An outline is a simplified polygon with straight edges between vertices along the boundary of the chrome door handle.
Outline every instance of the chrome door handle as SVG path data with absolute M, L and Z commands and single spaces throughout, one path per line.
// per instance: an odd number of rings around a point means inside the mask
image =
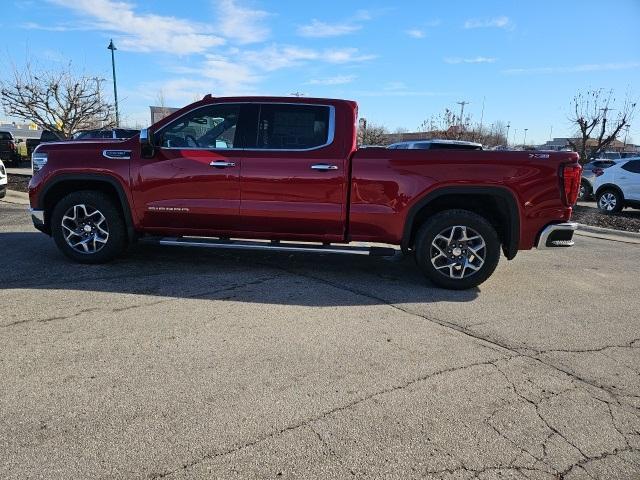
M 218 168 L 222 168 L 233 167 L 236 165 L 235 162 L 219 161 L 213 161 L 208 165 Z
M 324 164 L 315 164 L 311 166 L 311 169 L 316 170 L 324 171 L 333 170 L 337 170 L 339 166 L 334 165 Z

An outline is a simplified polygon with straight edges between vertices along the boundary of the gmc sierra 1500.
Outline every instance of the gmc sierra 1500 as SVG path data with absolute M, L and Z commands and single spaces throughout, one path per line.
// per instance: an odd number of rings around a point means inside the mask
M 579 191 L 581 169 L 576 152 L 543 153 L 528 151 L 411 150 L 378 148 L 356 149 L 357 104 L 353 101 L 307 98 L 248 97 L 206 98 L 181 109 L 130 139 L 40 144 L 32 155 L 34 174 L 29 187 L 34 226 L 52 236 L 63 253 L 73 260 L 86 263 L 106 262 L 123 252 L 127 244 L 145 235 L 163 244 L 228 248 L 268 248 L 290 251 L 373 254 L 392 254 L 396 249 L 353 247 L 348 242 L 369 242 L 399 245 L 403 252 L 414 254 L 419 267 L 432 282 L 445 288 L 462 289 L 478 285 L 492 275 L 502 251 L 507 259 L 513 259 L 518 250 L 570 246 L 576 225 L 568 222 Z

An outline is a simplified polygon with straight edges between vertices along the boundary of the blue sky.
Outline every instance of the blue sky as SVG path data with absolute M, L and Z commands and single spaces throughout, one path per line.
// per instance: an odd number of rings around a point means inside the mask
M 484 98 L 484 123 L 511 121 L 511 140 L 521 141 L 526 127 L 528 142 L 544 142 L 550 135 L 561 136 L 572 133 L 567 119 L 571 98 L 579 90 L 591 87 L 614 89 L 620 98 L 629 90 L 636 99 L 640 94 L 640 0 L 515 0 L 403 1 L 391 2 L 375 1 L 206 0 L 160 1 L 138 0 L 4 0 L 14 8 L 4 8 L 0 21 L 2 62 L 12 61 L 20 66 L 28 55 L 34 62 L 44 67 L 71 60 L 76 69 L 111 80 L 110 52 L 105 49 L 111 37 L 115 44 L 121 116 L 130 124 L 149 124 L 148 105 L 157 104 L 161 91 L 167 106 L 182 106 L 210 92 L 216 95 L 243 94 L 286 95 L 296 91 L 312 96 L 356 99 L 360 104 L 360 115 L 375 123 L 415 130 L 423 120 L 447 107 L 458 109 L 459 99 L 471 102 L 465 109 L 479 121 Z M 640 144 L 640 113 L 629 133 Z

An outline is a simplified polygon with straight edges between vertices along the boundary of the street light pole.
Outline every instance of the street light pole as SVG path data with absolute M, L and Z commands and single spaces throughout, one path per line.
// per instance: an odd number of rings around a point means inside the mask
M 115 58 L 114 53 L 117 49 L 114 44 L 112 38 L 108 47 L 107 47 L 110 51 L 111 49 L 112 67 L 113 82 L 114 90 L 115 109 L 116 121 L 116 127 L 120 126 L 119 125 L 119 116 L 118 103 L 117 90 L 116 77 L 115 62 Z
M 525 127 L 524 132 L 523 147 L 526 147 L 526 139 L 528 128 L 526 128 Z
M 460 128 L 462 132 L 463 128 L 464 122 L 463 118 L 464 110 L 464 106 L 471 102 L 465 101 L 464 101 L 455 102 L 461 106 L 460 119 L 459 117 L 460 123 Z
M 511 126 L 509 121 L 508 124 L 506 126 L 507 130 L 506 139 L 506 145 L 508 148 L 509 140 L 509 130 Z

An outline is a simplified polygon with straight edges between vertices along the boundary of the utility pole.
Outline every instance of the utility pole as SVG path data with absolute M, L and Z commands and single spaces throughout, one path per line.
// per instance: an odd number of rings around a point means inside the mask
M 108 47 L 108 49 L 111 50 L 112 66 L 113 82 L 114 90 L 115 110 L 116 120 L 116 127 L 120 126 L 119 125 L 119 112 L 118 105 L 117 88 L 116 77 L 115 62 L 115 58 L 114 53 L 117 49 L 114 44 L 112 38 Z
M 506 126 L 507 130 L 506 139 L 506 145 L 508 148 L 509 140 L 509 131 L 511 126 L 509 121 Z
M 523 148 L 526 147 L 526 139 L 528 128 L 525 128 L 524 131 Z
M 628 124 L 624 127 L 625 131 L 625 134 L 623 148 L 623 152 L 626 150 L 627 140 L 628 133 L 630 129 L 630 124 Z
M 481 113 L 480 126 L 480 132 L 482 135 L 482 130 L 484 113 L 485 103 L 485 98 L 487 98 L 483 96 L 483 100 Z
M 552 138 L 553 132 L 553 127 L 551 124 L 550 129 L 550 133 L 549 140 L 553 140 L 553 136 Z
M 470 103 L 471 102 L 464 101 L 455 102 L 461 106 L 460 117 L 459 116 L 460 123 L 460 125 L 461 133 L 464 129 L 464 116 L 463 118 L 464 110 L 464 106 Z

